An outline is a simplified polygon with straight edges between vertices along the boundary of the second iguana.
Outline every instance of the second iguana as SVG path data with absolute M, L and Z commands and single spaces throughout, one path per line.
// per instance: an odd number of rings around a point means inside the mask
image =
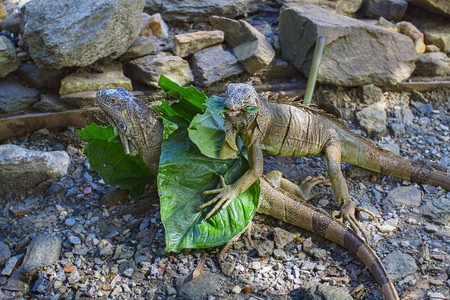
M 349 222 L 355 230 L 364 233 L 364 230 L 356 219 L 355 210 L 367 211 L 361 208 L 357 208 L 351 198 L 340 166 L 341 160 L 369 170 L 422 184 L 440 186 L 450 191 L 450 175 L 419 164 L 411 160 L 400 157 L 373 145 L 370 141 L 353 133 L 338 121 L 321 113 L 313 111 L 305 106 L 298 107 L 290 105 L 267 102 L 261 99 L 254 88 L 248 84 L 236 83 L 228 86 L 226 99 L 224 103 L 226 121 L 225 122 L 226 137 L 221 150 L 221 158 L 229 158 L 231 152 L 237 151 L 236 142 L 237 134 L 241 137 L 247 148 L 250 166 L 249 170 L 234 183 L 223 188 L 205 192 L 204 194 L 219 193 L 216 197 L 201 207 L 217 203 L 207 216 L 211 215 L 220 207 L 224 208 L 238 195 L 244 191 L 263 175 L 263 153 L 275 155 L 295 157 L 320 154 L 325 160 L 328 173 L 339 208 L 341 217 Z
M 391 300 L 399 299 L 393 284 L 389 279 L 387 272 L 378 257 L 368 244 L 358 236 L 344 224 L 309 205 L 300 201 L 315 196 L 310 194 L 310 188 L 322 180 L 312 181 L 304 190 L 300 189 L 293 183 L 281 177 L 281 172 L 273 171 L 266 175 L 262 175 L 260 182 L 261 190 L 260 201 L 258 212 L 270 215 L 278 219 L 308 230 L 342 246 L 360 259 L 370 270 L 380 287 L 384 298 Z M 160 147 L 155 147 L 156 143 L 162 143 L 162 120 L 158 118 L 143 118 L 143 116 L 156 116 L 154 111 L 138 99 L 134 97 L 126 90 L 122 88 L 102 90 L 97 92 L 97 100 L 100 107 L 106 114 L 110 122 L 117 128 L 122 142 L 133 146 L 140 151 L 145 161 L 153 170 L 158 169 Z M 149 142 L 153 147 L 148 147 Z

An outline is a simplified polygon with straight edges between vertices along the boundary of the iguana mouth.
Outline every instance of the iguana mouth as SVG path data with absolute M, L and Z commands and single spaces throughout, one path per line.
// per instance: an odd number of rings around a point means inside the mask
M 240 108 L 239 110 L 230 110 L 226 112 L 225 111 L 225 115 L 229 116 L 233 116 L 237 115 L 241 113 L 241 112 Z

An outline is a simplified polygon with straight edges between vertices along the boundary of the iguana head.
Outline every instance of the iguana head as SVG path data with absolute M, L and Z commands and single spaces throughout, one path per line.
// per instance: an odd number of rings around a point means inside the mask
M 99 90 L 96 94 L 96 98 L 99 106 L 103 111 L 112 125 L 116 128 L 120 136 L 124 149 L 125 154 L 130 155 L 136 155 L 138 152 L 138 141 L 143 138 L 141 122 L 144 119 L 148 124 L 152 124 L 148 117 L 150 108 L 145 105 L 142 101 L 136 98 L 124 88 L 120 87 L 115 89 L 105 89 Z
M 258 105 L 259 96 L 254 88 L 249 84 L 235 83 L 237 84 L 229 84 L 227 89 L 225 102 L 224 103 L 224 109 L 229 110 L 224 113 L 226 118 L 225 127 L 225 142 L 222 146 L 220 158 L 231 158 L 238 150 L 236 143 L 237 134 L 244 130 L 246 130 L 251 123 L 255 120 L 260 109 Z

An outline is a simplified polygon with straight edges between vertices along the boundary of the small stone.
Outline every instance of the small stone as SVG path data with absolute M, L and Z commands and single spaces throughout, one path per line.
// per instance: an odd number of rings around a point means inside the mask
M 287 255 L 285 251 L 281 249 L 275 249 L 273 252 L 274 259 L 275 258 L 281 260 L 285 260 L 287 257 Z
M 395 228 L 394 226 L 387 224 L 380 226 L 380 232 L 385 233 L 387 233 L 392 232 L 396 230 L 396 226 Z
M 167 286 L 166 289 L 168 295 L 176 295 L 177 293 L 176 289 L 172 286 Z
M 73 245 L 81 245 L 81 241 L 79 237 L 73 235 L 68 238 L 70 243 Z
M 140 35 L 143 36 L 147 36 L 151 35 L 164 39 L 168 39 L 169 37 L 169 29 L 167 25 L 163 19 L 160 13 L 157 13 L 151 16 L 146 13 L 142 13 L 142 27 Z
M 386 105 L 383 101 L 378 103 L 372 104 L 358 112 L 356 114 L 362 128 L 369 136 L 383 136 L 386 132 L 386 113 L 385 111 Z
M 1 273 L 1 275 L 6 276 L 10 276 L 13 272 L 18 266 L 21 262 L 24 255 L 25 254 L 19 254 L 15 256 L 9 258 L 4 267 Z
M 401 205 L 418 207 L 421 203 L 421 191 L 413 186 L 409 186 L 405 187 L 399 187 L 395 188 L 389 192 L 385 200 L 393 204 L 391 205 L 398 206 L 403 206 Z
M 438 232 L 438 230 L 437 226 L 429 224 L 425 226 L 424 229 L 425 231 L 430 233 L 434 233 Z
M 175 35 L 173 41 L 174 39 L 173 53 L 178 56 L 185 57 L 198 51 L 223 42 L 224 38 L 224 32 L 219 30 L 212 31 L 200 31 L 189 33 Z
M 315 268 L 316 264 L 317 263 L 313 263 L 308 261 L 304 261 L 301 266 L 301 270 L 313 270 Z
M 408 254 L 403 253 L 399 251 L 394 251 L 385 257 L 382 261 L 388 273 L 392 280 L 396 281 L 401 279 L 407 276 L 415 273 L 417 269 L 417 266 L 414 258 Z
M 279 227 L 275 227 L 277 228 L 274 228 L 274 241 L 277 248 L 282 249 L 286 246 L 285 245 L 290 243 L 294 240 L 295 236 L 296 235 Z
M 76 222 L 77 221 L 73 218 L 66 218 L 65 221 L 65 225 L 69 227 L 72 227 Z
M 1 241 L 0 242 L 0 267 L 3 267 L 5 264 L 10 258 L 12 254 L 11 255 L 11 250 L 10 250 L 8 245 L 5 243 Z
M 234 286 L 232 290 L 232 293 L 236 294 L 240 294 L 242 289 L 241 288 L 240 286 Z

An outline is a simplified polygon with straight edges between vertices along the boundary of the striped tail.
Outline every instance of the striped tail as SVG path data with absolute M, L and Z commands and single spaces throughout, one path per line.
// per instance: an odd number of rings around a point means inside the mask
M 278 219 L 313 232 L 325 238 L 342 246 L 361 260 L 368 268 L 374 277 L 380 287 L 384 299 L 389 300 L 399 299 L 396 291 L 380 259 L 367 243 L 366 243 L 350 229 L 345 225 L 337 220 L 319 211 L 309 204 L 298 201 L 295 197 L 276 188 L 263 176 L 260 181 L 261 183 L 261 190 L 260 205 L 258 212 L 270 215 Z

